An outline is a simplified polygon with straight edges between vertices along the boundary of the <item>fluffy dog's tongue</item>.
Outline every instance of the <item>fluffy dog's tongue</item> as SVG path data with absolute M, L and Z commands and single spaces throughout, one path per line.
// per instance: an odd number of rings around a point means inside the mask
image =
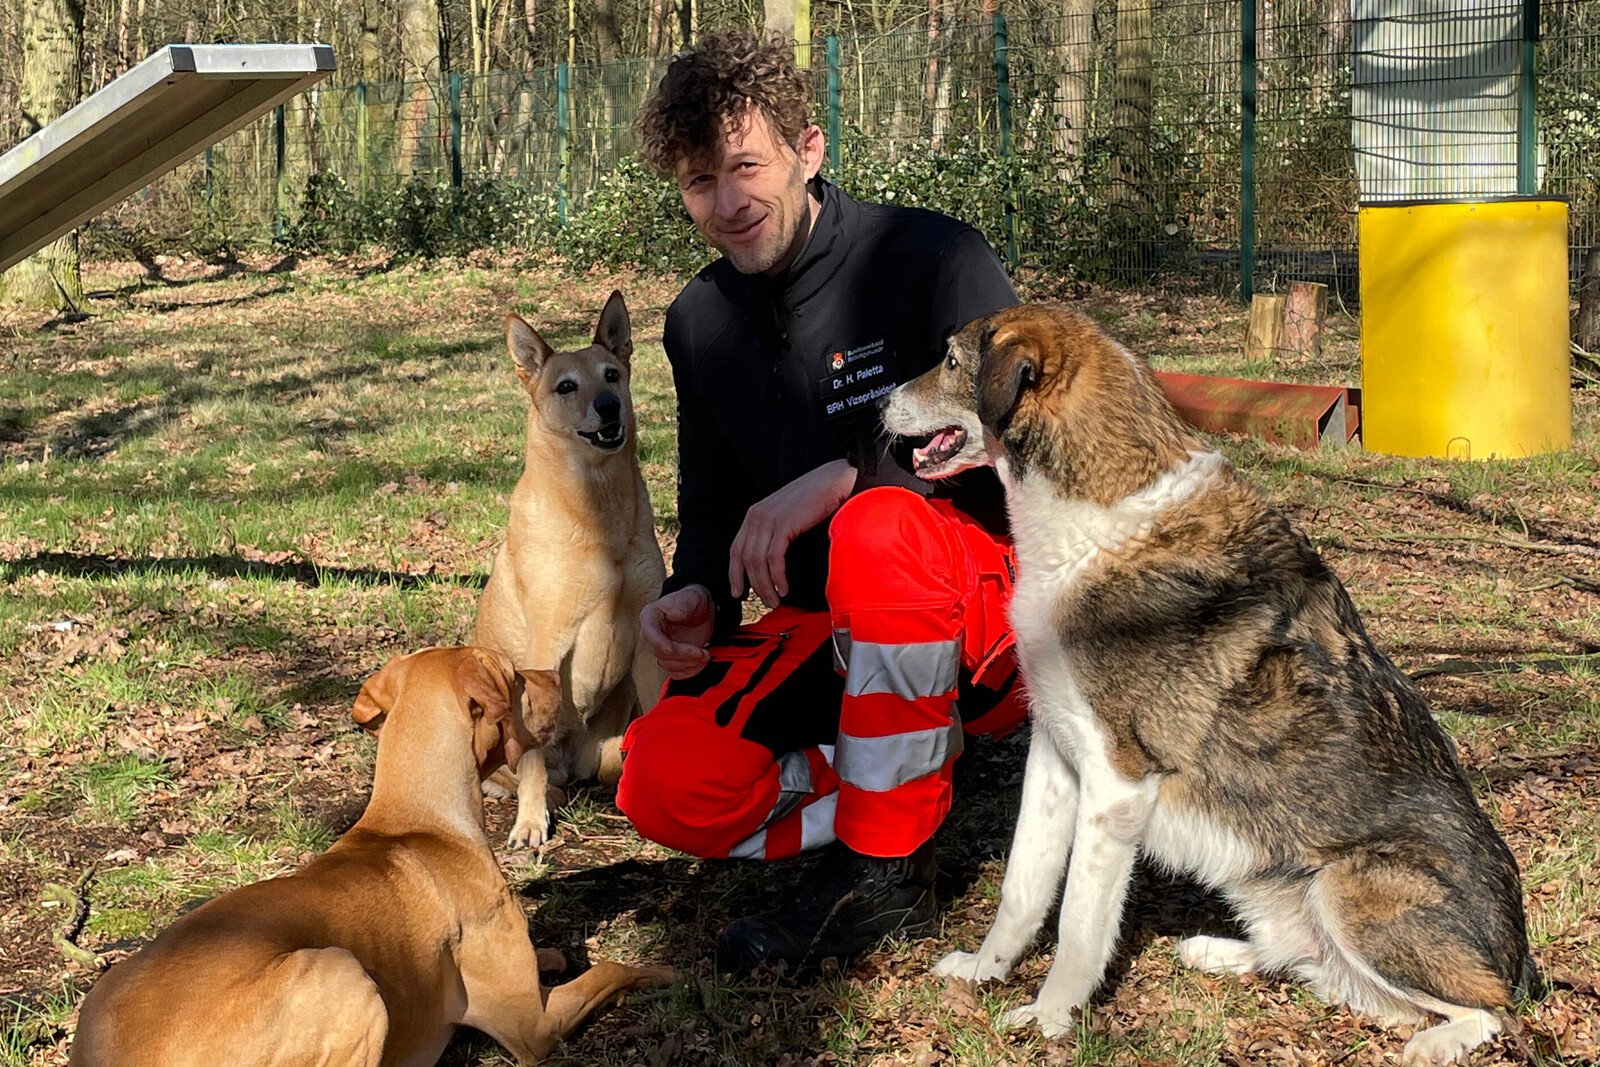
M 964 443 L 966 433 L 958 427 L 947 427 L 936 432 L 931 438 L 927 445 L 913 450 L 913 468 L 918 472 L 942 462 L 959 450 Z

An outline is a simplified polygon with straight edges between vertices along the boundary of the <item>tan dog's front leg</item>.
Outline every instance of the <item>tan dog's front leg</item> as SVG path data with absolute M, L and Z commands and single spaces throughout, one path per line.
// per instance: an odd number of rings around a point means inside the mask
M 508 845 L 513 848 L 538 847 L 547 840 L 549 827 L 548 792 L 548 773 L 542 750 L 534 749 L 523 753 L 516 769 L 518 806 L 516 819 L 508 839 Z

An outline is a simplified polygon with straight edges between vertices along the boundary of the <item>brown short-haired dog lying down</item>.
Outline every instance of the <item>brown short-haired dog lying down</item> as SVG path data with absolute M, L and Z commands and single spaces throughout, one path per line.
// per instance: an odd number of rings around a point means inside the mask
M 481 778 L 548 737 L 561 696 L 554 672 L 517 672 L 503 655 L 479 648 L 433 648 L 394 659 L 365 684 L 354 706 L 356 720 L 379 732 L 375 781 L 367 810 L 351 830 L 299 872 L 236 889 L 183 916 L 140 952 L 109 970 L 82 1006 L 70 1063 L 87 1067 L 212 1067 L 223 1064 L 423 1065 L 436 1062 L 458 1024 L 488 1033 L 524 1064 L 544 1057 L 593 1010 L 622 990 L 664 984 L 675 977 L 669 968 L 600 963 L 570 983 L 542 992 L 525 916 L 501 873 L 482 828 Z
M 1371 642 L 1345 590 L 1308 541 L 1181 422 L 1146 365 L 1078 313 L 1032 304 L 980 318 L 952 337 L 944 364 L 890 394 L 883 420 L 892 432 L 932 436 L 917 454 L 918 472 L 932 479 L 992 461 L 1005 485 L 1018 569 L 1010 613 L 1034 718 L 1020 811 L 995 923 L 977 953 L 952 952 L 935 972 L 980 980 L 1005 977 L 1033 940 L 1066 876 L 1054 963 L 1036 1001 L 1007 1016 L 1062 1034 L 1104 975 L 1119 926 L 1129 878 L 1139 852 L 1223 892 L 1247 929 L 1247 940 L 1192 936 L 1178 947 L 1183 962 L 1208 971 L 1295 973 L 1325 998 L 1394 1022 L 1443 1021 L 1409 1039 L 1402 1060 L 1409 1067 L 1454 1061 L 1499 1031 L 1501 1010 L 1533 979 L 1516 861 L 1476 802 L 1450 741 L 1431 717 L 1416 686 Z

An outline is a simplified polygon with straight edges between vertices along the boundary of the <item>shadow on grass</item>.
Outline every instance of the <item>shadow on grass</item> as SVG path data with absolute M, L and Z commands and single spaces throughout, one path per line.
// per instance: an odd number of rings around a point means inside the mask
M 23 574 L 41 572 L 70 577 L 85 577 L 179 575 L 201 572 L 223 578 L 266 578 L 313 587 L 336 583 L 411 589 L 439 584 L 482 589 L 487 580 L 487 574 L 447 574 L 425 575 L 361 568 L 326 567 L 304 562 L 272 563 L 216 554 L 201 556 L 153 558 L 126 558 L 83 553 L 45 552 L 0 563 L 0 579 L 13 579 Z

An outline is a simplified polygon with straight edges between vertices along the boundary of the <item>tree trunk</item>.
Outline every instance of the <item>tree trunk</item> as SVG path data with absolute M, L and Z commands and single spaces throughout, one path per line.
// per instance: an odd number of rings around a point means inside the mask
M 623 51 L 623 41 L 617 14 L 615 0 L 593 0 L 594 18 L 594 27 L 596 32 L 599 58 L 601 62 L 608 62 L 620 58 Z
M 764 30 L 767 37 L 779 36 L 788 41 L 794 38 L 795 17 L 793 0 L 763 0 L 764 16 Z
M 1146 184 L 1149 174 L 1152 77 L 1151 0 L 1117 0 L 1114 127 L 1116 132 L 1115 200 L 1138 207 L 1148 198 Z
M 1334 98 L 1334 92 L 1341 72 L 1349 69 L 1351 37 L 1350 0 L 1325 0 L 1318 52 L 1310 95 L 1314 105 L 1320 105 Z
M 1054 112 L 1056 120 L 1053 148 L 1060 159 L 1077 158 L 1081 153 L 1088 126 L 1090 88 L 1089 81 L 1092 62 L 1093 0 L 1067 0 L 1064 5 L 1063 42 L 1057 50 L 1058 79 Z
M 410 176 L 422 162 L 429 115 L 434 97 L 433 86 L 441 76 L 440 28 L 435 0 L 397 0 L 402 59 L 401 80 L 413 83 L 407 87 L 408 98 L 404 108 L 399 131 L 399 170 L 402 175 Z
M 654 0 L 651 10 L 651 20 L 648 53 L 651 57 L 660 57 L 670 54 L 672 50 L 672 14 L 673 0 Z
M 524 63 L 524 73 L 531 75 L 537 65 L 536 48 L 537 39 L 536 16 L 537 11 L 536 0 L 524 0 L 524 12 L 523 23 L 525 30 L 526 53 Z
M 1578 347 L 1591 354 L 1600 352 L 1600 244 L 1589 249 L 1585 257 L 1578 290 L 1578 309 L 1572 325 L 1572 340 Z
M 74 106 L 79 100 L 84 13 L 83 0 L 30 0 L 22 6 L 23 54 L 20 96 L 24 136 L 30 135 Z M 0 294 L 6 302 L 38 307 L 76 309 L 84 300 L 79 268 L 77 234 L 74 230 L 10 269 L 0 279 Z

